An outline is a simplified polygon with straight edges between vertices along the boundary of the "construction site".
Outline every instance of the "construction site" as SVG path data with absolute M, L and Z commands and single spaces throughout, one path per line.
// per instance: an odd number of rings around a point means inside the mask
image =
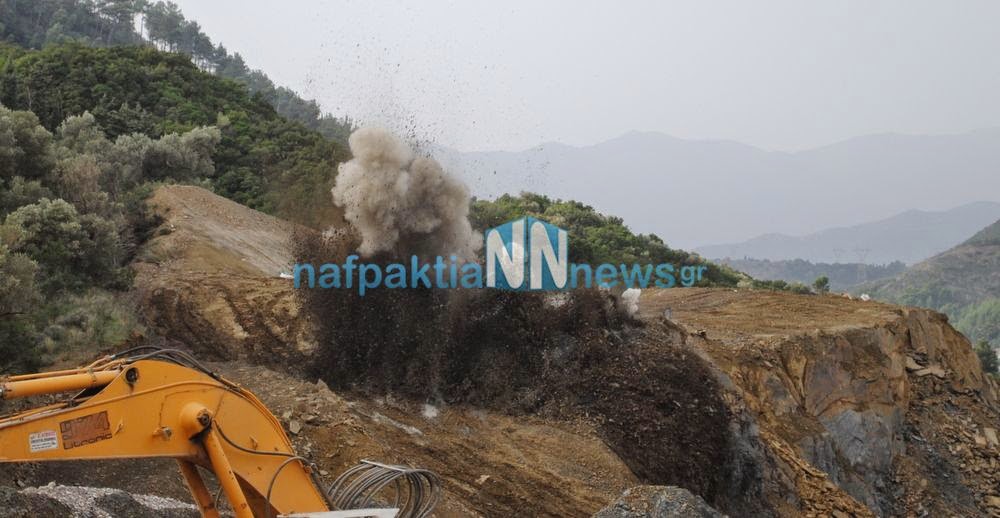
M 194 0 L 0 0 L 0 518 L 758 518 L 1000 518 L 1000 198 L 1000 69 L 998 63 L 1000 3 L 868 2 L 402 2 Z
M 426 299 L 371 300 L 371 304 L 407 304 L 389 326 L 375 322 L 385 314 L 323 306 L 338 301 L 303 298 L 281 274 L 293 262 L 299 228 L 194 187 L 165 185 L 148 201 L 163 220 L 137 261 L 135 300 L 161 338 L 157 344 L 137 335 L 129 345 L 181 349 L 204 362 L 207 369 L 258 395 L 288 436 L 296 453 L 314 462 L 320 477 L 330 480 L 366 459 L 430 470 L 440 478 L 440 499 L 432 516 L 647 516 L 632 508 L 653 505 L 703 506 L 711 516 L 979 516 L 1000 514 L 1000 460 L 998 390 L 995 381 L 984 375 L 966 340 L 938 313 L 831 295 L 814 296 L 740 289 L 644 289 L 636 316 L 621 316 L 598 295 L 581 292 L 569 303 L 554 305 L 534 296 L 497 295 L 484 304 L 464 303 L 459 343 L 443 346 L 421 335 L 442 336 Z M 173 460 L 109 460 L 4 465 L 0 502 L 16 516 L 118 516 L 122 515 L 195 516 L 199 514 Z M 363 360 L 318 371 L 325 355 L 318 342 L 325 336 L 342 336 L 367 343 L 395 331 Z M 319 319 L 340 310 L 368 321 L 350 330 L 331 330 Z M 94 358 L 66 357 L 56 369 L 88 365 Z M 496 328 L 495 311 L 514 328 L 486 339 Z M 4 404 L 5 413 L 32 407 L 21 399 Z

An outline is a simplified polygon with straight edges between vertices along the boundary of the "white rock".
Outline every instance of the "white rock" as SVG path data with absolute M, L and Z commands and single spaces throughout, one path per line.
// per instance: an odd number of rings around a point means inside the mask
M 622 306 L 627 316 L 632 317 L 636 317 L 639 312 L 639 300 L 642 290 L 638 288 L 628 288 L 622 293 L 621 298 Z

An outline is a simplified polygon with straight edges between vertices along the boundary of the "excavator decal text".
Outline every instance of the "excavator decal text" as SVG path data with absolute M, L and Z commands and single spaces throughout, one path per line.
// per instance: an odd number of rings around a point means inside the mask
M 55 431 L 47 430 L 29 434 L 29 449 L 31 453 L 35 453 L 58 449 L 58 437 Z
M 60 427 L 64 449 L 68 450 L 112 438 L 110 423 L 107 410 L 99 413 L 61 422 Z

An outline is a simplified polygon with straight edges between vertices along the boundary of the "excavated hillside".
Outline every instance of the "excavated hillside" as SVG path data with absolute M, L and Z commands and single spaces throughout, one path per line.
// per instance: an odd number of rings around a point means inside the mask
M 293 364 L 315 348 L 309 323 L 298 317 L 299 304 L 287 280 L 279 276 L 291 271 L 290 235 L 301 227 L 250 209 L 200 188 L 189 186 L 164 186 L 155 192 L 148 202 L 163 221 L 155 237 L 145 247 L 134 265 L 137 290 L 142 298 L 147 317 L 161 335 L 189 346 L 208 359 L 248 360 L 277 364 L 284 360 Z
M 953 329 L 942 314 L 927 310 L 852 300 L 835 295 L 821 296 L 718 290 L 691 289 L 650 292 L 641 305 L 648 319 L 669 317 L 683 326 L 692 345 L 702 351 L 737 389 L 773 449 L 807 466 L 806 475 L 795 482 L 800 487 L 832 482 L 877 514 L 891 516 L 1000 516 L 1000 444 L 996 438 L 1000 424 L 996 380 L 984 375 L 967 339 Z
M 1000 414 L 997 383 L 984 376 L 967 340 L 936 312 L 836 297 L 724 289 L 646 290 L 640 300 L 642 322 L 606 334 L 613 351 L 604 363 L 590 367 L 590 386 L 569 385 L 584 403 L 536 409 L 457 403 L 332 390 L 302 373 L 320 346 L 290 281 L 278 275 L 288 270 L 291 226 L 193 187 L 162 187 L 150 201 L 165 221 L 136 264 L 138 290 L 150 325 L 170 343 L 214 360 L 217 370 L 254 390 L 286 425 L 299 451 L 317 460 L 328 479 L 365 457 L 435 469 L 445 481 L 445 499 L 436 516 L 590 516 L 617 498 L 627 488 L 642 484 L 683 486 L 730 516 L 1000 516 Z M 182 484 L 169 463 L 138 463 L 127 482 L 118 477 L 122 464 L 106 463 L 83 478 L 76 470 L 39 465 L 13 473 L 23 486 L 77 482 L 187 500 Z M 516 365 L 506 359 L 492 372 L 476 372 L 501 379 Z M 563 350 L 545 352 L 558 360 Z

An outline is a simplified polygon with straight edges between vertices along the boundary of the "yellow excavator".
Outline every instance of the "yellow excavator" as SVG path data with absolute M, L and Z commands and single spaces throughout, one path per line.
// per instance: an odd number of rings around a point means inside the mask
M 366 461 L 344 473 L 324 491 L 312 463 L 296 454 L 282 426 L 260 400 L 249 391 L 211 371 L 187 353 L 178 350 L 142 347 L 102 358 L 83 368 L 0 378 L 0 400 L 64 393 L 73 393 L 63 401 L 0 418 L 0 463 L 112 459 L 175 458 L 193 499 L 204 518 L 220 517 L 219 494 L 224 495 L 237 518 L 287 517 L 376 518 L 422 518 L 429 516 L 440 499 L 440 480 L 430 471 Z M 214 474 L 220 492 L 213 496 L 202 476 L 202 469 Z

